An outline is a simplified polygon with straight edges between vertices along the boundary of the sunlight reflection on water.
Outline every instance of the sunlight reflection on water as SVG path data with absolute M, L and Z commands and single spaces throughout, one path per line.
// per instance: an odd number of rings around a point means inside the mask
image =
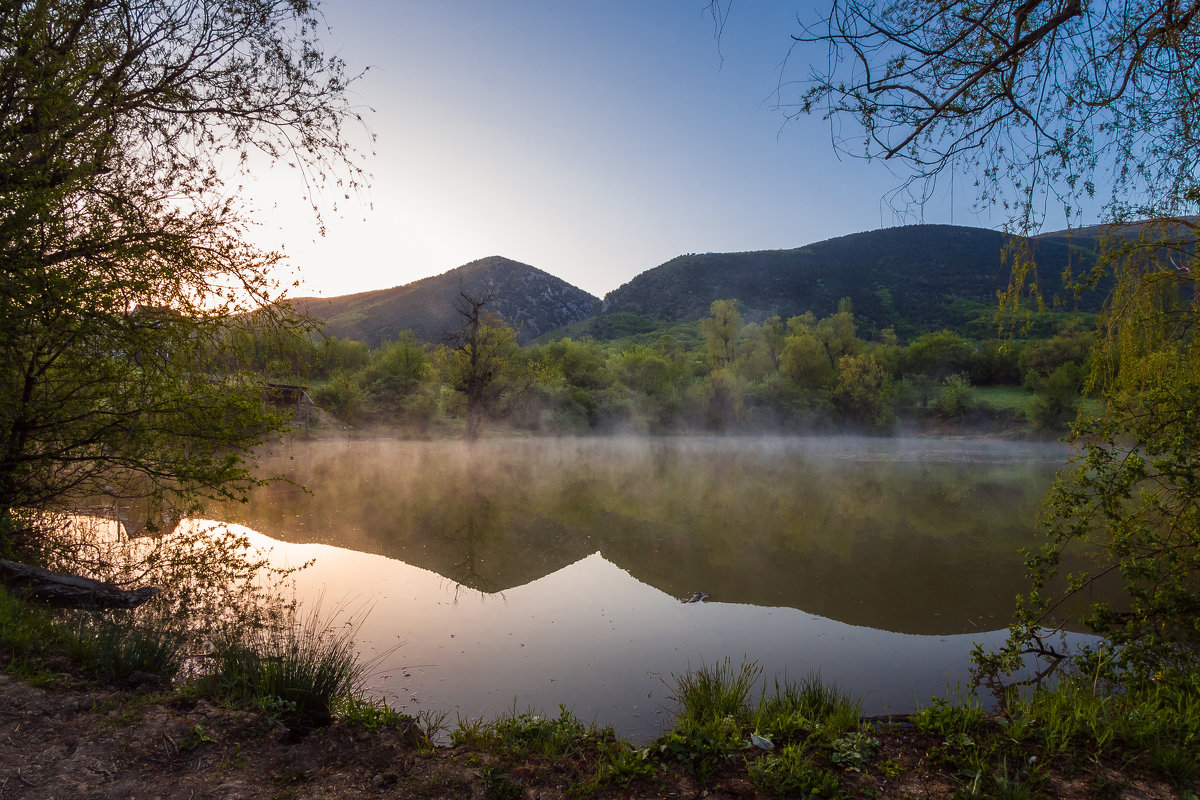
M 585 721 L 613 726 L 620 735 L 646 741 L 665 727 L 672 704 L 669 700 L 669 677 L 727 657 L 757 659 L 768 677 L 804 678 L 818 673 L 864 699 L 864 713 L 903 712 L 967 679 L 967 656 L 974 641 L 1000 641 L 998 633 L 927 636 L 894 633 L 841 623 L 794 609 L 713 602 L 686 604 L 642 583 L 596 553 L 529 584 L 491 595 L 467 590 L 432 572 L 388 558 L 324 545 L 287 544 L 244 529 L 255 547 L 272 550 L 272 560 L 283 566 L 316 560 L 296 577 L 300 598 L 323 596 L 326 612 L 336 605 L 353 610 L 366 603 L 371 609 L 356 638 L 364 658 L 371 666 L 367 692 L 411 713 L 427 708 L 464 716 L 492 718 L 508 710 L 554 711 L 561 702 Z

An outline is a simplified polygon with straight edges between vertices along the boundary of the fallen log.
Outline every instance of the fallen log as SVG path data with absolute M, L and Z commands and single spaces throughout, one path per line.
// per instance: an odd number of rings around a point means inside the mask
M 6 560 L 0 558 L 0 581 L 16 594 L 32 601 L 56 607 L 67 608 L 133 609 L 161 593 L 162 589 L 155 587 L 144 587 L 133 590 L 123 589 L 112 584 L 82 577 L 54 572 L 40 568 Z

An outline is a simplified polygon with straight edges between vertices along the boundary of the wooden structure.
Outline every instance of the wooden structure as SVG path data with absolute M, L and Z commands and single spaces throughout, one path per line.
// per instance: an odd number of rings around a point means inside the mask
M 288 410 L 291 414 L 289 421 L 292 425 L 302 426 L 308 432 L 312 411 L 317 407 L 307 392 L 307 386 L 268 383 L 263 386 L 263 401 L 281 410 Z

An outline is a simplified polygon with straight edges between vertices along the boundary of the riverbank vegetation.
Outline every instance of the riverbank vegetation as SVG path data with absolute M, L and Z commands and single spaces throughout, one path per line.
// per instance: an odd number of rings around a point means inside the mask
M 990 713 L 968 692 L 952 692 L 908 714 L 863 719 L 858 701 L 817 677 L 764 685 L 756 663 L 724 661 L 667 679 L 672 713 L 665 730 L 651 741 L 627 742 L 560 707 L 554 714 L 515 708 L 493 720 L 405 714 L 358 695 L 354 681 L 361 668 L 337 620 L 294 619 L 272 632 L 203 649 L 159 626 L 54 615 L 0 592 L 0 654 L 6 670 L 31 686 L 20 695 L 23 708 L 6 708 L 0 723 L 36 740 L 63 724 L 108 766 L 90 779 L 89 797 L 114 797 L 141 772 L 172 776 L 182 786 L 238 786 L 242 798 L 315 796 L 333 784 L 343 796 L 475 797 L 666 797 L 706 793 L 709 797 L 1188 798 L 1200 788 L 1200 686 L 1194 674 L 1168 670 L 1146 684 L 1117 686 L 1079 673 Z M 5 761 L 0 774 L 22 798 L 61 790 L 53 758 Z M 164 735 L 161 741 L 122 743 L 125 732 L 152 727 Z M 79 703 L 80 693 L 98 689 L 105 701 Z M 10 684 L 0 703 L 18 696 Z

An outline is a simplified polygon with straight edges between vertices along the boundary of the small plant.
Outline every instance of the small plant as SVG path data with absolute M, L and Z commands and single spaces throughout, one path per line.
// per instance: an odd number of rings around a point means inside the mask
M 731 715 L 718 721 L 701 724 L 689 721 L 682 724 L 658 741 L 651 749 L 651 753 L 661 758 L 668 758 L 680 762 L 687 771 L 703 781 L 707 779 L 721 762 L 727 760 L 735 753 L 740 752 L 749 746 L 740 725 Z
M 192 726 L 180 740 L 177 746 L 179 750 L 189 751 L 194 749 L 205 743 L 215 742 L 216 740 L 203 725 L 197 724 Z
M 832 742 L 832 752 L 830 760 L 845 769 L 856 772 L 862 772 L 875 751 L 880 745 L 879 739 L 872 737 L 865 733 L 857 731 L 852 731 Z
M 944 698 L 933 698 L 931 704 L 919 710 L 913 717 L 913 722 L 920 731 L 945 737 L 960 733 L 969 734 L 981 727 L 987 718 L 977 698 L 972 695 L 965 702 L 956 703 Z
M 762 790 L 773 795 L 799 796 L 805 798 L 841 798 L 846 796 L 835 774 L 811 763 L 805 756 L 805 749 L 802 745 L 791 744 L 782 748 L 778 755 L 768 755 L 748 764 L 747 769 L 752 781 Z
M 595 783 L 596 787 L 603 785 L 615 785 L 626 788 L 636 780 L 653 776 L 657 770 L 655 762 L 650 758 L 651 748 L 635 749 L 622 742 L 614 742 L 609 746 L 604 748 L 603 755 L 604 759 L 598 770 Z
M 519 782 L 514 782 L 510 775 L 504 772 L 498 767 L 485 767 L 480 773 L 484 786 L 484 797 L 488 800 L 520 800 L 525 795 Z

